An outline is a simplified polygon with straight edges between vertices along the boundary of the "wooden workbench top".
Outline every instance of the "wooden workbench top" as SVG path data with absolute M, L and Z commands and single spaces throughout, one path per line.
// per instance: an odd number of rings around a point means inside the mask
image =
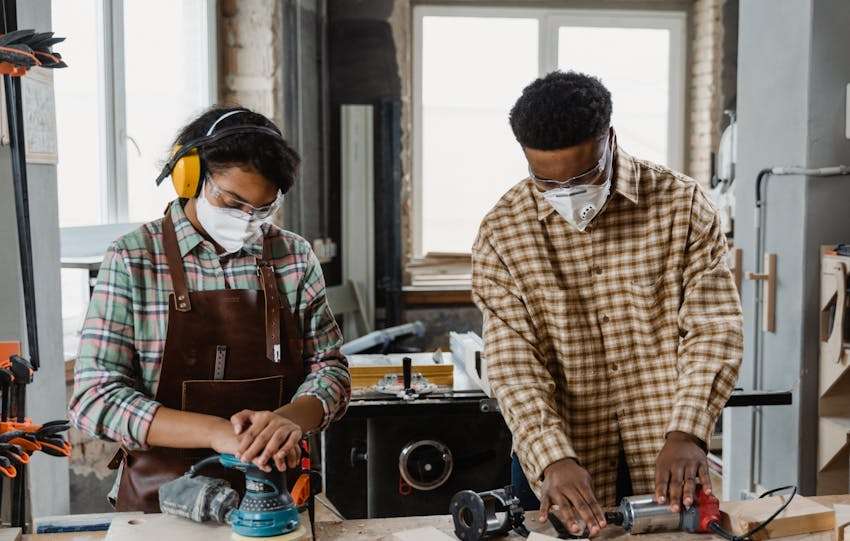
M 440 516 L 353 520 L 317 523 L 316 534 L 318 541 L 376 541 L 395 532 L 422 527 L 433 527 L 453 537 L 453 526 L 451 517 L 447 515 Z M 33 541 L 89 541 L 102 540 L 105 536 L 105 532 L 93 532 L 91 533 L 35 535 L 25 535 L 22 539 Z M 681 533 L 665 533 L 661 534 L 645 534 L 640 536 L 640 541 L 676 541 L 692 539 L 706 540 L 723 540 L 718 536 Z M 810 498 L 818 502 L 831 507 L 836 504 L 850 504 L 850 494 L 839 496 L 823 496 Z M 605 540 L 629 538 L 619 527 L 609 527 L 594 539 Z M 527 523 L 530 528 L 537 528 L 533 512 L 528 514 Z M 517 540 L 522 538 L 513 532 L 507 539 Z M 543 529 L 542 533 L 554 533 Z M 785 539 L 790 541 L 800 536 Z

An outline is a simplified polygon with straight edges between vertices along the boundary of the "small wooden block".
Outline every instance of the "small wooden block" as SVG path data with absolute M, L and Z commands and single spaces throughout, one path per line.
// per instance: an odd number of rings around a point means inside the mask
M 433 527 L 423 527 L 395 533 L 388 536 L 383 537 L 381 541 L 456 541 L 456 540 Z
M 765 528 L 753 535 L 755 541 L 820 532 L 833 532 L 836 521 L 835 512 L 830 508 L 801 496 L 796 496 L 788 507 Z M 737 535 L 743 535 L 768 518 L 787 501 L 787 496 L 772 497 L 736 502 L 722 502 L 721 511 L 723 527 Z
M 0 541 L 21 541 L 21 532 L 22 532 L 20 528 L 13 528 L 9 527 L 0 529 Z
M 528 538 L 527 537 L 528 541 L 558 541 L 558 538 L 543 534 L 535 532 L 531 532 Z M 587 539 L 585 538 L 577 541 L 587 541 Z
M 835 539 L 838 541 L 843 541 L 847 540 L 850 541 L 850 505 L 837 504 L 833 507 L 836 515 L 836 526 Z

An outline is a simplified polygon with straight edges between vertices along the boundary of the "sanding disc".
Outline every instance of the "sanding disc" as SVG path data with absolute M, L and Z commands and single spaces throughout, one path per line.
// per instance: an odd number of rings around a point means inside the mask
M 241 535 L 234 532 L 231 535 L 231 539 L 235 541 L 298 541 L 307 538 L 307 531 L 302 523 L 297 529 L 289 533 L 275 536 L 265 537 L 250 537 Z

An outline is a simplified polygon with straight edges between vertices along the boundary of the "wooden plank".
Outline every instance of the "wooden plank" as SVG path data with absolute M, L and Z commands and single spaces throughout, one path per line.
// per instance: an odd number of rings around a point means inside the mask
M 536 532 L 531 532 L 528 538 L 527 537 L 528 541 L 557 541 L 558 538 Z M 586 539 L 583 541 L 587 541 Z M 583 540 L 578 540 L 581 541 Z
M 230 541 L 231 528 L 226 525 L 204 523 L 200 524 L 178 517 L 162 514 L 151 514 L 142 516 L 123 519 L 115 519 L 112 523 L 106 536 L 107 541 L 141 541 L 159 539 L 179 539 L 187 541 Z
M 850 540 L 850 505 L 835 505 L 834 510 L 836 514 L 836 524 L 835 539 L 838 541 Z
M 9 527 L 0 529 L 0 541 L 21 541 L 22 531 L 20 528 L 13 528 Z
M 413 290 L 404 289 L 402 293 L 403 303 L 408 306 L 425 305 L 473 305 L 472 297 L 470 289 L 455 289 Z
M 349 369 L 351 376 L 351 380 L 352 388 L 364 389 L 372 387 L 376 384 L 387 374 L 399 374 L 403 371 L 401 366 L 351 366 Z M 453 363 L 447 363 L 445 364 L 432 364 L 428 365 L 420 364 L 413 364 L 412 371 L 420 373 L 432 384 L 437 385 L 452 386 L 453 382 Z
M 33 531 L 51 531 L 60 534 L 63 530 L 69 532 L 76 530 L 80 531 L 106 527 L 115 519 L 125 518 L 130 518 L 143 515 L 142 512 L 113 512 L 109 513 L 100 513 L 34 517 L 33 522 Z
M 832 531 L 835 527 L 835 512 L 830 508 L 811 499 L 800 496 L 796 496 L 788 507 L 765 528 L 754 535 L 753 540 L 759 540 Z M 788 499 L 786 495 L 738 502 L 725 502 L 721 504 L 721 512 L 723 527 L 737 535 L 743 535 L 767 519 Z
M 406 530 L 385 536 L 381 541 L 455 541 L 455 538 L 448 535 L 438 530 L 432 526 Z
M 179 517 L 163 514 L 147 514 L 139 517 L 117 518 L 113 521 L 106 535 L 106 541 L 141 541 L 178 539 L 182 541 L 231 541 L 232 530 L 229 525 L 214 523 L 198 523 Z M 305 512 L 301 514 L 302 524 L 305 533 L 302 541 L 311 539 L 309 531 L 309 520 Z M 42 541 L 40 535 L 37 541 Z

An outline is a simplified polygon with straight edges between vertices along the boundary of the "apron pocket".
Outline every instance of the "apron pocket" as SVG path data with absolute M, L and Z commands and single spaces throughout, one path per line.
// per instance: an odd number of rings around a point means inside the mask
M 284 387 L 284 381 L 283 376 L 272 376 L 268 377 L 244 380 L 185 380 L 182 385 L 182 410 L 217 416 L 228 419 L 234 414 L 245 409 L 260 411 L 273 411 L 283 405 Z

